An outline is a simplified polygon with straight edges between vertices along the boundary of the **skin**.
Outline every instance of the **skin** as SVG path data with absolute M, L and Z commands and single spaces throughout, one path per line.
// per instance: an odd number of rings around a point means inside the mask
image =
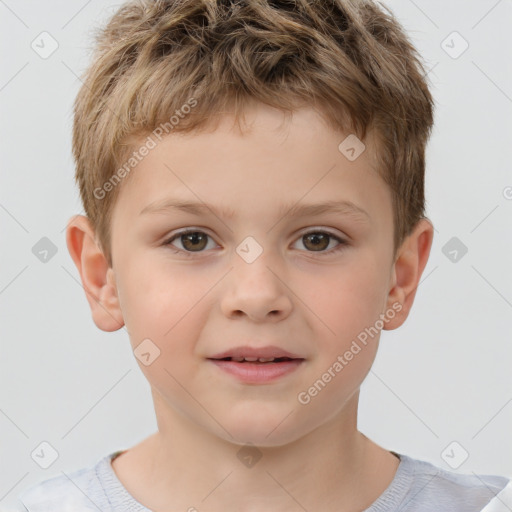
M 347 135 L 334 131 L 311 109 L 297 110 L 288 122 L 279 111 L 259 105 L 247 109 L 248 128 L 242 135 L 226 114 L 214 131 L 168 135 L 137 166 L 123 182 L 112 220 L 112 269 L 95 241 L 95 232 L 85 216 L 74 217 L 67 230 L 67 245 L 79 271 L 96 326 L 107 332 L 126 326 L 133 350 L 148 337 L 161 353 L 149 366 L 137 362 L 150 384 L 159 430 L 115 459 L 111 465 L 121 482 L 137 501 L 154 511 L 184 510 L 261 512 L 271 503 L 273 512 L 315 510 L 351 512 L 369 507 L 390 485 L 400 460 L 356 430 L 359 390 L 376 356 L 380 332 L 307 404 L 299 403 L 298 394 L 312 386 L 361 333 L 395 305 L 394 317 L 386 322 L 383 329 L 396 329 L 406 320 L 431 249 L 434 227 L 426 218 L 420 221 L 394 257 L 391 193 L 373 167 L 373 141 L 368 138 L 365 151 L 354 161 L 349 161 L 337 148 Z M 246 384 L 225 373 L 205 358 L 245 343 L 257 347 L 273 344 L 306 358 L 298 370 L 272 383 Z M 330 212 L 301 218 L 279 213 L 279 209 L 291 204 L 315 204 L 329 200 L 349 200 L 366 210 L 368 218 Z M 150 203 L 172 197 L 233 209 L 232 218 L 208 211 L 200 215 L 170 210 L 138 215 Z M 264 251 L 249 265 L 235 250 L 247 236 L 253 237 Z M 191 244 L 179 236 L 169 245 L 165 244 L 177 231 L 190 226 L 210 236 Z M 244 466 L 236 454 L 247 443 L 262 457 L 251 467 Z M 339 252 L 337 239 L 327 237 L 317 250 L 307 234 L 328 231 L 346 242 Z

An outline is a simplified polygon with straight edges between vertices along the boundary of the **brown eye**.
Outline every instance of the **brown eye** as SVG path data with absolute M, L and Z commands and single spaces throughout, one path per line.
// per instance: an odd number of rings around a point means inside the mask
M 199 232 L 193 232 L 191 233 L 182 234 L 180 238 L 184 247 L 188 250 L 203 250 L 206 246 L 208 236 L 203 233 Z
M 320 251 L 324 250 L 329 246 L 329 242 L 332 236 L 325 233 L 319 233 L 313 233 L 307 234 L 302 237 L 305 246 L 315 251 Z
M 176 252 L 183 252 L 187 253 L 202 252 L 207 247 L 210 236 L 201 231 L 195 230 L 190 230 L 177 233 L 163 244 L 176 248 Z M 182 244 L 182 248 L 175 246 L 173 242 L 178 241 Z
M 327 231 L 317 230 L 319 231 L 311 231 L 302 235 L 296 243 L 301 242 L 306 249 L 306 252 L 315 252 L 323 254 L 330 255 L 346 248 L 349 244 L 345 241 L 337 236 Z M 330 242 L 334 242 L 332 246 Z

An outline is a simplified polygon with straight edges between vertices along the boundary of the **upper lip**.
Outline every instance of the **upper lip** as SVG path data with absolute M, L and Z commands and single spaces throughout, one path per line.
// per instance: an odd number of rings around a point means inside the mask
M 239 358 L 242 357 L 275 358 L 281 358 L 286 357 L 292 359 L 305 359 L 298 355 L 285 350 L 276 346 L 255 347 L 247 346 L 238 346 L 216 354 L 210 357 L 209 359 L 221 359 L 231 357 Z

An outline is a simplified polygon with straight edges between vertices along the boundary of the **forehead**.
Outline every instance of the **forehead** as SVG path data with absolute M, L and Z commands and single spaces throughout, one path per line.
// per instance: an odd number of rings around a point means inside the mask
M 160 140 L 153 137 L 155 145 L 134 168 L 124 185 L 119 200 L 121 209 L 126 207 L 138 213 L 159 203 L 163 204 L 170 196 L 183 202 L 214 203 L 235 215 L 237 209 L 246 210 L 251 207 L 254 212 L 273 203 L 280 214 L 287 206 L 302 200 L 307 203 L 343 200 L 354 204 L 369 203 L 370 214 L 377 215 L 382 200 L 391 199 L 387 186 L 376 171 L 374 154 L 376 149 L 371 132 L 363 145 L 354 135 L 333 130 L 314 109 L 300 109 L 287 118 L 279 110 L 259 105 L 246 110 L 241 132 L 231 116 L 225 115 L 217 124 L 195 132 L 171 133 Z

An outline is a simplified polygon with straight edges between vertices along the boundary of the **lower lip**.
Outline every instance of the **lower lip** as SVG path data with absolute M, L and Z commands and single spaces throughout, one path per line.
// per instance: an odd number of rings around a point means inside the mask
M 209 360 L 222 370 L 236 377 L 240 380 L 247 383 L 253 383 L 257 384 L 271 382 L 276 380 L 295 371 L 303 362 L 303 359 L 298 359 L 274 363 L 263 363 L 241 362 L 222 360 Z

